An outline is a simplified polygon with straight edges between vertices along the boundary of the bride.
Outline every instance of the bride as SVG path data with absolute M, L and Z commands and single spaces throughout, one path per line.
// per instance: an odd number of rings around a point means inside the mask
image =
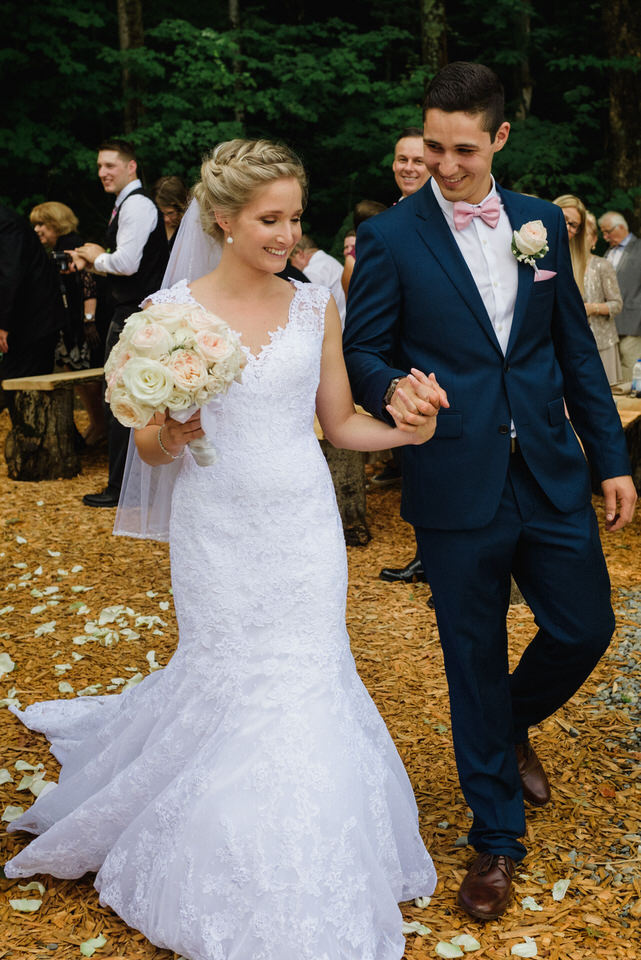
M 419 833 L 416 807 L 409 780 L 384 724 L 356 672 L 345 628 L 346 556 L 331 479 L 312 427 L 315 409 L 326 437 L 337 446 L 367 451 L 427 441 L 434 432 L 437 410 L 448 401 L 433 377 L 414 371 L 420 399 L 390 426 L 354 411 L 341 351 L 341 326 L 336 306 L 325 288 L 277 278 L 299 236 L 307 183 L 300 162 L 287 148 L 265 141 L 233 141 L 220 145 L 204 163 L 196 193 L 204 231 L 224 242 L 220 266 L 189 286 L 184 280 L 151 296 L 150 301 L 194 304 L 219 315 L 240 335 L 247 360 L 241 382 L 182 424 L 165 416 L 135 433 L 140 459 L 164 472 L 176 461 L 169 530 L 172 582 L 181 640 L 169 665 L 121 695 L 39 703 L 16 713 L 30 729 L 45 732 L 62 767 L 58 784 L 8 828 L 38 835 L 5 868 L 9 878 L 45 873 L 68 878 L 95 871 L 100 900 L 155 944 L 194 960 L 400 960 L 405 948 L 398 902 L 433 893 L 436 875 Z M 213 438 L 219 458 L 212 467 L 198 467 L 185 445 L 204 434 Z

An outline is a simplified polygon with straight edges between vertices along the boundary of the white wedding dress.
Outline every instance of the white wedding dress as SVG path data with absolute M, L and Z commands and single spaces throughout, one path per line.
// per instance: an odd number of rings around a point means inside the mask
M 357 674 L 345 628 L 346 556 L 331 478 L 312 428 L 328 291 L 310 284 L 297 284 L 286 327 L 279 328 L 257 357 L 250 354 L 242 378 L 225 397 L 202 410 L 202 422 L 220 454 L 216 465 L 201 469 L 187 453 L 174 487 L 170 528 L 172 579 L 180 639 L 170 663 L 124 694 L 39 703 L 16 713 L 28 727 L 45 733 L 62 765 L 59 784 L 7 828 L 39 834 L 5 868 L 9 878 L 44 873 L 72 879 L 94 870 L 101 901 L 156 944 L 194 960 L 400 960 L 405 948 L 398 902 L 433 893 L 435 871 L 419 834 L 416 805 L 409 780 L 384 723 Z M 155 301 L 194 302 L 185 281 L 155 295 Z

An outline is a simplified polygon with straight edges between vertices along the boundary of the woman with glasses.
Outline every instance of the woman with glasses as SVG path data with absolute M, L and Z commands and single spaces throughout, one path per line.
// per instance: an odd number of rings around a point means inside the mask
M 619 339 L 614 318 L 622 311 L 622 299 L 614 269 L 608 261 L 590 252 L 596 242 L 596 223 L 591 234 L 589 223 L 589 214 L 581 199 L 568 193 L 555 199 L 553 203 L 562 208 L 567 228 L 574 277 L 583 298 L 590 327 L 594 335 L 610 385 L 620 382 L 622 377 L 618 346 Z

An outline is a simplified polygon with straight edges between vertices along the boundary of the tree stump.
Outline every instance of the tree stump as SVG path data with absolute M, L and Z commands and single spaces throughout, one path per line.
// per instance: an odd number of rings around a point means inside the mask
M 321 448 L 327 460 L 334 486 L 346 543 L 350 546 L 365 546 L 371 538 L 366 519 L 365 464 L 366 455 L 361 452 L 334 448 L 325 438 L 319 440 Z
M 73 387 L 59 387 L 54 390 L 16 390 L 12 427 L 5 440 L 5 454 L 9 477 L 14 480 L 29 481 L 72 477 L 80 473 L 80 457 L 74 448 Z

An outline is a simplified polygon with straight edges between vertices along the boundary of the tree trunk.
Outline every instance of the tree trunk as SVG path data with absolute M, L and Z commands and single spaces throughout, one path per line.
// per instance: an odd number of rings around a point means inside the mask
M 524 5 L 520 10 L 515 11 L 515 21 L 514 44 L 520 55 L 519 61 L 515 68 L 515 74 L 514 79 L 517 102 L 515 117 L 522 120 L 526 118 L 530 112 L 532 99 L 533 85 L 530 67 L 529 53 L 531 26 L 530 16 Z
M 334 448 L 326 439 L 320 439 L 320 445 L 328 463 L 334 486 L 346 542 L 350 546 L 365 546 L 371 538 L 366 520 L 365 466 L 365 453 Z
M 138 126 L 141 113 L 141 108 L 139 84 L 135 74 L 131 72 L 128 56 L 128 51 L 140 48 L 144 45 L 144 37 L 142 11 L 142 0 L 117 0 L 120 51 L 122 55 L 123 125 L 126 133 L 131 133 Z
M 80 473 L 80 458 L 74 447 L 74 424 L 73 415 L 74 389 L 62 387 L 52 391 L 17 391 L 15 395 L 15 405 L 12 418 L 12 427 L 5 441 L 5 455 L 9 477 L 14 480 L 31 481 L 72 477 Z
M 242 97 L 240 87 L 240 62 L 239 60 L 240 48 L 239 44 L 237 54 L 234 58 L 233 67 L 233 72 L 235 79 L 234 87 L 235 91 L 234 108 L 235 121 L 240 125 L 244 125 L 245 115 L 244 106 L 241 101 Z M 238 33 L 240 26 L 240 9 L 239 0 L 228 0 L 228 13 L 231 26 L 235 33 Z
M 429 67 L 430 71 L 434 74 L 447 63 L 445 5 L 443 0 L 420 0 L 421 40 L 421 57 L 422 63 Z
M 609 167 L 611 171 L 613 187 L 626 191 L 641 184 L 641 137 L 639 123 L 639 105 L 641 101 L 641 4 L 636 0 L 613 0 L 603 6 L 603 23 L 608 55 L 612 58 L 628 61 L 620 67 L 611 66 L 609 72 L 610 99 L 609 116 Z M 637 234 L 641 228 L 641 196 L 636 196 L 630 209 L 632 213 L 630 226 Z

